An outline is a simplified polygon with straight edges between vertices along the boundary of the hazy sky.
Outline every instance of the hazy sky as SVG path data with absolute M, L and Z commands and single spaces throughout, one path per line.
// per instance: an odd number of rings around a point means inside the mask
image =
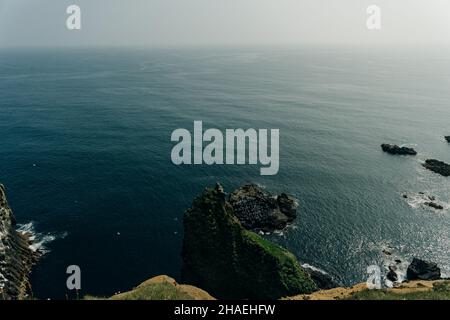
M 450 0 L 248 0 L 49 0 L 0 0 L 0 47 L 21 46 L 111 45 L 115 46 L 132 45 L 156 46 L 177 45 L 234 45 L 307 44 L 311 43 L 331 44 L 450 44 Z M 82 31 L 67 31 L 65 23 L 67 17 L 66 9 L 69 4 L 78 4 L 82 10 Z M 366 27 L 366 9 L 370 4 L 375 4 L 382 8 L 382 29 L 378 31 L 369 31 Z

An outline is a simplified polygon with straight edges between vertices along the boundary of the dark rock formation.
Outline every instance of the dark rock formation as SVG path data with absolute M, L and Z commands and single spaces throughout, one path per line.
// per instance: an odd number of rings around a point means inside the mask
M 244 228 L 252 230 L 257 229 L 269 232 L 276 230 L 282 230 L 297 217 L 296 209 L 298 205 L 295 199 L 283 193 L 277 197 L 272 196 L 256 185 L 250 184 L 237 189 L 229 195 L 229 202 L 233 208 L 234 213 L 241 223 Z
M 316 268 L 306 265 L 302 265 L 303 269 L 309 274 L 311 278 L 317 286 L 318 288 L 322 290 L 326 290 L 334 288 L 339 287 L 339 286 L 330 275 Z
M 398 145 L 382 144 L 381 147 L 384 152 L 395 155 L 417 155 L 417 153 L 413 148 L 403 147 L 399 147 Z
M 389 266 L 389 271 L 386 276 L 388 280 L 392 281 L 393 282 L 397 282 L 398 280 L 398 276 L 396 272 L 397 271 L 397 267 L 393 265 Z
M 450 136 L 445 136 L 446 141 L 450 143 Z
M 425 205 L 437 210 L 443 210 L 444 208 L 443 206 L 434 202 L 426 202 L 424 203 Z
M 313 292 L 318 289 L 310 277 L 303 269 L 292 253 L 262 238 L 256 234 L 243 228 L 238 219 L 234 214 L 233 206 L 227 200 L 222 188 L 218 185 L 213 189 L 206 188 L 203 193 L 193 201 L 192 207 L 186 211 L 184 218 L 184 238 L 182 252 L 182 279 L 183 283 L 191 284 L 206 290 L 214 296 L 220 299 L 275 299 L 296 294 Z
M 434 172 L 446 177 L 450 176 L 450 165 L 438 160 L 433 159 L 429 159 L 422 165 L 426 168 Z
M 398 281 L 398 277 L 395 271 L 391 270 L 387 273 L 387 279 L 393 282 L 397 282 Z
M 422 260 L 418 259 L 419 258 L 414 258 L 412 262 L 409 266 L 407 270 L 407 280 L 439 280 L 441 277 L 441 272 L 439 267 L 435 263 Z
M 21 299 L 25 297 L 30 287 L 28 279 L 32 266 L 37 260 L 39 253 L 33 252 L 29 247 L 31 243 L 29 240 L 29 235 L 19 233 L 15 229 L 16 221 L 7 201 L 4 187 L 0 183 L 0 299 L 8 300 Z

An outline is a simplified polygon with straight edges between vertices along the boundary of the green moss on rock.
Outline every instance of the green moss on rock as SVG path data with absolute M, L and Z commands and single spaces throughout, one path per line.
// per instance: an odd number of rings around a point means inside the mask
M 204 289 L 216 297 L 222 299 L 275 299 L 286 296 L 312 292 L 318 289 L 309 276 L 302 268 L 292 253 L 262 238 L 256 234 L 243 228 L 234 214 L 231 206 L 226 200 L 226 196 L 219 184 L 215 189 L 205 189 L 201 196 L 195 199 L 191 208 L 185 213 L 184 222 L 185 231 L 182 254 L 183 263 L 182 270 L 182 282 L 195 285 Z

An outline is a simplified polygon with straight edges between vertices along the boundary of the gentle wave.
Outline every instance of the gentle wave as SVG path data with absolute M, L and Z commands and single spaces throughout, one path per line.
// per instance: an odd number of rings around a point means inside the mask
M 64 239 L 68 234 L 67 232 L 55 233 L 41 233 L 37 232 L 35 226 L 34 222 L 29 222 L 29 223 L 18 225 L 20 227 L 16 230 L 23 234 L 29 234 L 31 239 L 32 243 L 29 247 L 33 252 L 39 251 L 44 254 L 50 252 L 48 245 L 52 242 L 58 239 Z

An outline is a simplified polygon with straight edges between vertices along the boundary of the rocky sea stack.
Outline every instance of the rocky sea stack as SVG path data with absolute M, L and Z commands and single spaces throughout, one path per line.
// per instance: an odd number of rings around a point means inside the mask
M 8 204 L 4 187 L 0 183 L 0 300 L 12 300 L 25 298 L 30 288 L 28 278 L 32 267 L 39 257 L 39 253 L 30 249 L 30 244 L 29 235 L 17 232 L 15 228 L 16 222 L 13 214 Z
M 446 177 L 450 176 L 450 165 L 444 162 L 438 160 L 432 159 L 428 159 L 423 165 L 425 168 L 441 175 Z
M 393 155 L 417 155 L 417 152 L 412 148 L 405 147 L 401 147 L 397 145 L 386 144 L 382 144 L 381 147 L 383 151 Z
M 194 200 L 191 208 L 186 211 L 184 218 L 184 237 L 182 253 L 182 277 L 183 283 L 192 284 L 205 290 L 217 298 L 222 299 L 277 299 L 282 297 L 316 291 L 317 287 L 308 274 L 301 266 L 294 255 L 288 251 L 262 238 L 255 233 L 244 228 L 236 216 L 227 196 L 220 185 L 212 189 L 208 188 Z
M 233 208 L 234 215 L 238 218 L 244 228 L 269 232 L 276 230 L 282 230 L 298 216 L 296 211 L 298 206 L 297 202 L 294 198 L 283 193 L 277 196 L 273 196 L 265 191 L 260 187 L 254 184 L 250 184 L 239 188 L 232 192 L 228 198 L 229 202 Z

